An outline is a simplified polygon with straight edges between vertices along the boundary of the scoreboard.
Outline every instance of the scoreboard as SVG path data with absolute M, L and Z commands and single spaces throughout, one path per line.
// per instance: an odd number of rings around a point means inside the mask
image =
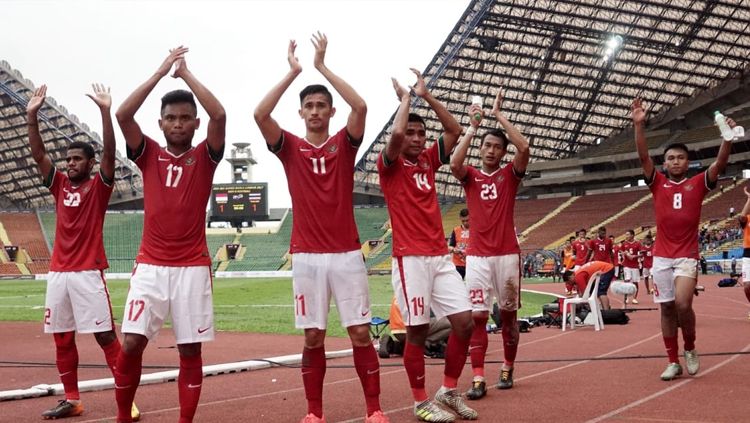
M 269 216 L 267 196 L 268 197 L 268 183 L 238 183 L 236 184 L 214 184 L 212 188 L 211 201 L 212 217 L 216 219 L 223 218 L 227 218 L 230 220 L 237 220 L 237 218 L 245 218 L 249 220 L 260 219 L 265 219 Z

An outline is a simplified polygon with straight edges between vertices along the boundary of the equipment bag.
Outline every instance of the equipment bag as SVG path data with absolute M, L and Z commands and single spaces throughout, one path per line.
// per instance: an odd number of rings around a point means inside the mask
M 604 324 L 627 324 L 630 320 L 628 315 L 622 310 L 616 309 L 612 309 L 610 310 L 603 310 L 601 311 Z
M 737 285 L 737 279 L 731 278 L 726 278 L 722 279 L 717 283 L 718 287 L 733 287 Z

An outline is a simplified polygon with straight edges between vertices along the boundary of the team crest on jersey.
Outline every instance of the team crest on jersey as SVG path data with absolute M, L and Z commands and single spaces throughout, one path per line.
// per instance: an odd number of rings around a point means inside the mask
M 692 191 L 694 187 L 692 186 L 694 185 L 686 185 L 685 188 L 686 191 Z
M 429 168 L 429 164 L 425 162 L 420 162 L 420 164 L 419 164 L 422 169 L 427 169 Z
M 85 186 L 87 187 L 84 187 L 82 191 L 84 192 L 82 193 L 88 193 L 90 190 L 91 189 L 90 186 Z
M 185 162 L 186 167 L 187 166 L 190 166 L 194 164 L 195 163 L 195 159 L 191 156 L 190 158 L 189 156 Z
M 337 145 L 335 144 L 330 144 L 332 145 L 328 146 L 327 151 L 330 153 L 332 153 L 336 152 L 337 148 Z
M 498 175 L 495 179 L 497 183 L 502 183 L 504 179 L 504 176 L 502 175 Z

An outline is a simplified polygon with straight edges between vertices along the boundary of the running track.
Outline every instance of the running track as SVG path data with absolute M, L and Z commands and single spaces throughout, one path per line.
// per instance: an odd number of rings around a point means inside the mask
M 707 289 L 695 301 L 698 324 L 697 349 L 702 354 L 700 374 L 695 377 L 684 376 L 670 383 L 658 379 L 666 363 L 661 338 L 657 311 L 630 312 L 631 322 L 624 326 L 607 325 L 600 333 L 587 326 L 563 333 L 556 328 L 536 327 L 529 333 L 522 334 L 515 374 L 515 387 L 508 391 L 491 390 L 483 400 L 469 403 L 478 410 L 481 421 L 494 422 L 691 422 L 731 422 L 750 421 L 750 383 L 750 355 L 735 352 L 750 353 L 750 322 L 746 319 L 750 307 L 741 288 L 715 288 L 719 277 L 707 276 L 700 281 Z M 297 422 L 307 412 L 298 369 L 274 368 L 205 378 L 196 421 Z M 216 341 L 204 347 L 204 365 L 297 353 L 301 348 L 301 337 L 293 336 L 219 333 Z M 329 361 L 324 394 L 324 405 L 328 422 L 354 422 L 363 420 L 364 408 L 360 385 L 353 369 L 331 367 L 352 364 L 349 357 Z M 2 323 L 4 344 L 0 349 L 0 361 L 55 362 L 52 342 L 37 323 L 6 323 Z M 393 422 L 412 422 L 410 389 L 399 358 L 381 360 L 382 406 Z M 142 386 L 135 397 L 146 422 L 175 422 L 179 416 L 176 383 Z M 14 368 L 0 367 L 0 390 L 26 388 L 39 383 L 58 383 L 55 368 Z M 83 416 L 69 420 L 75 423 L 113 421 L 116 412 L 113 390 L 82 393 L 86 411 Z M 1 402 L 2 421 L 38 422 L 40 412 L 53 405 L 58 397 Z M 177 356 L 171 332 L 166 331 L 146 350 L 144 365 L 176 366 Z M 101 354 L 91 335 L 82 335 L 78 340 L 81 363 L 103 363 Z M 440 386 L 442 371 L 441 361 L 428 359 L 427 386 L 432 394 Z M 500 360 L 502 356 L 501 337 L 491 334 L 488 360 Z M 81 369 L 81 380 L 108 377 L 108 371 L 103 369 Z M 328 339 L 327 348 L 332 350 L 349 348 L 346 339 Z M 557 293 L 562 290 L 562 284 L 530 285 L 534 289 Z M 468 364 L 459 385 L 466 390 L 472 378 Z M 499 364 L 489 364 L 487 373 L 491 383 L 498 376 Z M 639 308 L 654 307 L 649 298 L 642 296 Z M 725 353 L 715 357 L 706 353 Z M 660 358 L 637 358 L 653 355 Z M 614 307 L 623 305 L 613 300 Z

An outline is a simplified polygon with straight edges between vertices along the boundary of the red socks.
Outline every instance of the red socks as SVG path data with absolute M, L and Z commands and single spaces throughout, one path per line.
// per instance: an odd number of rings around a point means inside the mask
M 663 337 L 663 338 L 667 353 L 669 362 L 672 363 L 679 363 L 678 354 L 678 342 L 677 335 L 673 337 Z
M 501 317 L 503 323 L 501 331 L 502 335 L 504 351 L 504 364 L 512 368 L 517 354 L 518 346 L 517 311 L 500 311 Z
M 115 394 L 118 410 L 118 422 L 128 423 L 132 421 L 131 416 L 131 408 L 136 391 L 140 382 L 142 367 L 142 354 L 129 354 L 122 350 L 118 356 L 114 372 L 115 386 Z
M 200 354 L 193 356 L 180 356 L 180 367 L 178 379 L 178 386 L 180 409 L 180 414 L 179 423 L 188 423 L 192 422 L 197 408 L 201 392 L 202 380 L 202 356 Z
M 326 371 L 326 365 L 325 350 L 323 346 L 319 348 L 304 348 L 302 355 L 302 375 L 306 398 L 308 402 L 308 412 L 322 418 L 323 414 L 322 398 L 323 392 L 323 383 Z
M 484 368 L 486 352 L 488 348 L 488 335 L 486 329 L 487 317 L 481 316 L 483 317 L 474 317 L 474 328 L 470 342 L 469 351 L 473 375 L 480 377 L 484 377 Z
M 443 384 L 446 388 L 453 389 L 457 387 L 457 382 L 466 363 L 466 355 L 470 342 L 470 338 L 462 339 L 452 332 L 449 337 L 446 349 L 445 358 L 444 380 Z
M 113 376 L 116 368 L 116 364 L 118 356 L 121 350 L 121 345 L 118 339 L 116 337 L 115 340 L 109 344 L 101 347 L 104 353 L 106 362 L 111 371 Z
M 413 394 L 415 402 L 422 402 L 428 399 L 425 388 L 425 369 L 424 346 L 416 345 L 406 342 L 403 358 L 405 368 Z
M 71 400 L 80 400 L 80 394 L 78 388 L 77 368 L 79 359 L 75 341 L 75 332 L 54 333 L 53 335 L 56 346 L 56 363 L 60 379 L 65 391 L 66 399 Z
M 381 409 L 379 401 L 380 387 L 379 361 L 375 350 L 372 344 L 368 346 L 364 347 L 353 346 L 353 359 L 355 367 L 363 388 L 367 409 L 367 416 Z

